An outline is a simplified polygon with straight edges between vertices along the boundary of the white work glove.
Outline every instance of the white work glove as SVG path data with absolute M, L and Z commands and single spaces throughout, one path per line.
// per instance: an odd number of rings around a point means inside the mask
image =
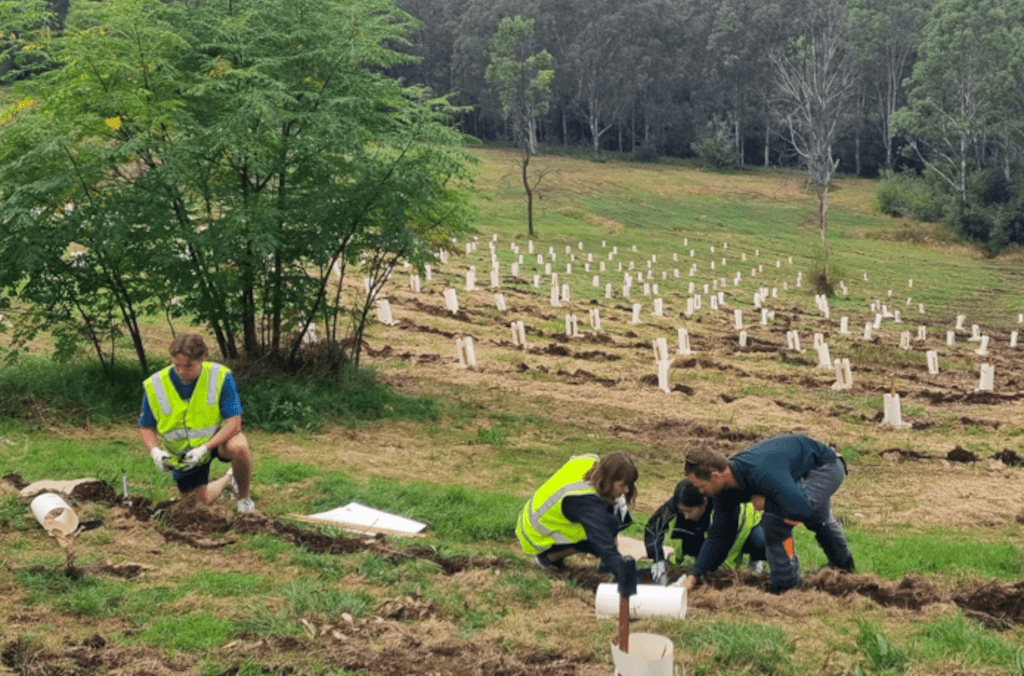
M 668 582 L 667 573 L 667 565 L 665 561 L 660 561 L 654 563 L 651 567 L 651 571 L 652 581 L 656 584 L 662 586 L 667 586 Z
M 689 576 L 685 574 L 678 579 L 669 586 L 675 588 L 681 587 L 685 587 Z
M 150 452 L 151 457 L 158 470 L 165 471 L 171 468 L 167 463 L 172 457 L 171 454 L 159 447 L 153 447 Z
M 190 450 L 186 453 L 183 459 L 183 463 L 188 470 L 204 463 L 209 456 L 209 451 L 206 445 L 204 444 Z
M 617 516 L 621 523 L 626 524 L 629 518 L 629 511 L 625 496 L 619 496 L 616 501 L 613 507 L 615 515 Z

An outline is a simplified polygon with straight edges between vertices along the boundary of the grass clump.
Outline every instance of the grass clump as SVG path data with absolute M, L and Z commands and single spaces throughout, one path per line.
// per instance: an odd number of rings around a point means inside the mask
M 386 419 L 425 421 L 437 420 L 441 414 L 439 405 L 431 398 L 402 396 L 377 381 L 371 370 L 345 369 L 337 379 L 309 379 L 299 376 L 277 379 L 240 381 L 239 388 L 245 410 L 246 424 L 268 432 L 290 432 L 315 429 L 325 422 L 330 421 L 353 426 L 359 422 Z
M 182 616 L 177 614 L 159 619 L 143 631 L 131 637 L 121 637 L 119 641 L 129 644 L 146 644 L 159 646 L 169 653 L 182 652 L 210 649 L 223 645 L 239 634 L 239 625 L 236 621 L 218 617 L 207 611 L 200 611 Z
M 251 369 L 236 375 L 244 409 L 246 427 L 271 432 L 310 431 L 330 422 L 353 426 L 362 421 L 393 419 L 420 421 L 437 420 L 441 415 L 440 405 L 432 398 L 403 396 L 377 381 L 372 370 L 349 368 L 332 378 L 320 379 L 299 375 L 275 375 L 263 373 L 262 378 Z M 107 377 L 98 361 L 85 359 L 65 364 L 41 357 L 22 355 L 0 365 L 0 418 L 23 420 L 37 426 L 68 424 L 79 426 L 98 423 L 130 423 L 137 419 L 141 408 L 143 374 L 135 364 L 114 364 L 113 378 Z
M 0 363 L 0 418 L 25 420 L 34 425 L 48 425 L 55 421 L 81 426 L 91 423 L 126 422 L 137 416 L 141 405 L 143 375 L 138 369 L 125 364 L 114 364 L 112 379 L 105 375 L 97 360 L 82 360 L 63 364 L 50 359 L 28 355 L 21 355 L 15 359 Z
M 792 644 L 786 640 L 785 632 L 779 628 L 756 624 L 745 620 L 736 622 L 715 622 L 705 625 L 681 624 L 674 637 L 676 643 L 683 651 L 695 653 L 703 651 L 711 654 L 693 667 L 693 675 L 731 673 L 776 675 L 780 676 L 797 673 L 793 658 L 794 649 Z
M 917 635 L 921 653 L 935 659 L 954 660 L 969 668 L 987 667 L 1005 669 L 1004 673 L 1024 676 L 1024 649 L 1002 635 L 987 630 L 982 623 L 969 620 L 961 614 L 946 616 L 924 624 Z
M 856 642 L 864 654 L 863 666 L 859 666 L 855 669 L 855 673 L 864 674 L 903 674 L 910 659 L 909 652 L 903 647 L 897 644 L 888 637 L 885 632 L 868 620 L 859 619 L 855 621 L 859 628 L 859 635 Z

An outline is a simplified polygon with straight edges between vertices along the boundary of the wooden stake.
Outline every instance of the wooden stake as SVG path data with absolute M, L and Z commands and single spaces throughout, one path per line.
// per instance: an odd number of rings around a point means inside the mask
M 619 622 L 619 649 L 624 653 L 628 654 L 629 632 L 629 597 L 624 595 L 620 595 Z

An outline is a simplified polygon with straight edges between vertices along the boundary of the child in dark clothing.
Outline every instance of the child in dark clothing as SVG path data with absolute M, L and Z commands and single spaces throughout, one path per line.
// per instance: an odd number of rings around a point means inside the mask
M 685 556 L 698 557 L 714 515 L 714 509 L 709 507 L 708 499 L 686 479 L 677 484 L 673 496 L 650 517 L 645 528 L 645 545 L 648 557 L 654 562 L 651 569 L 652 580 L 657 584 L 667 585 L 667 567 L 663 546 L 666 535 L 671 531 L 674 551 L 673 563 L 680 564 Z M 748 502 L 744 510 L 747 518 L 741 521 L 735 546 L 722 568 L 735 568 L 741 562 L 743 554 L 749 554 L 752 563 L 761 561 L 765 558 L 764 539 L 759 525 L 760 515 Z

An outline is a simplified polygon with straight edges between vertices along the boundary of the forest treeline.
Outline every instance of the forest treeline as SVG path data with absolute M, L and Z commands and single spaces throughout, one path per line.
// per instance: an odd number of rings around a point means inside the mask
M 492 43 L 502 18 L 518 16 L 534 21 L 534 30 L 522 51 L 550 53 L 554 70 L 545 113 L 537 117 L 537 139 L 548 148 L 584 147 L 595 153 L 624 153 L 639 160 L 699 156 L 718 166 L 807 166 L 792 138 L 794 109 L 804 107 L 808 115 L 834 118 L 832 155 L 839 172 L 887 179 L 880 191 L 880 206 L 889 212 L 952 222 L 994 252 L 1024 239 L 1021 191 L 1024 141 L 1024 2 L 1017 0 L 525 0 L 395 0 L 423 25 L 401 49 L 420 58 L 390 70 L 405 82 L 428 85 L 436 93 L 454 93 L 453 102 L 466 107 L 457 115 L 462 130 L 485 141 L 512 141 L 512 123 L 503 112 L 496 87 L 484 77 L 493 53 Z M 795 96 L 788 89 L 795 74 L 808 82 Z

